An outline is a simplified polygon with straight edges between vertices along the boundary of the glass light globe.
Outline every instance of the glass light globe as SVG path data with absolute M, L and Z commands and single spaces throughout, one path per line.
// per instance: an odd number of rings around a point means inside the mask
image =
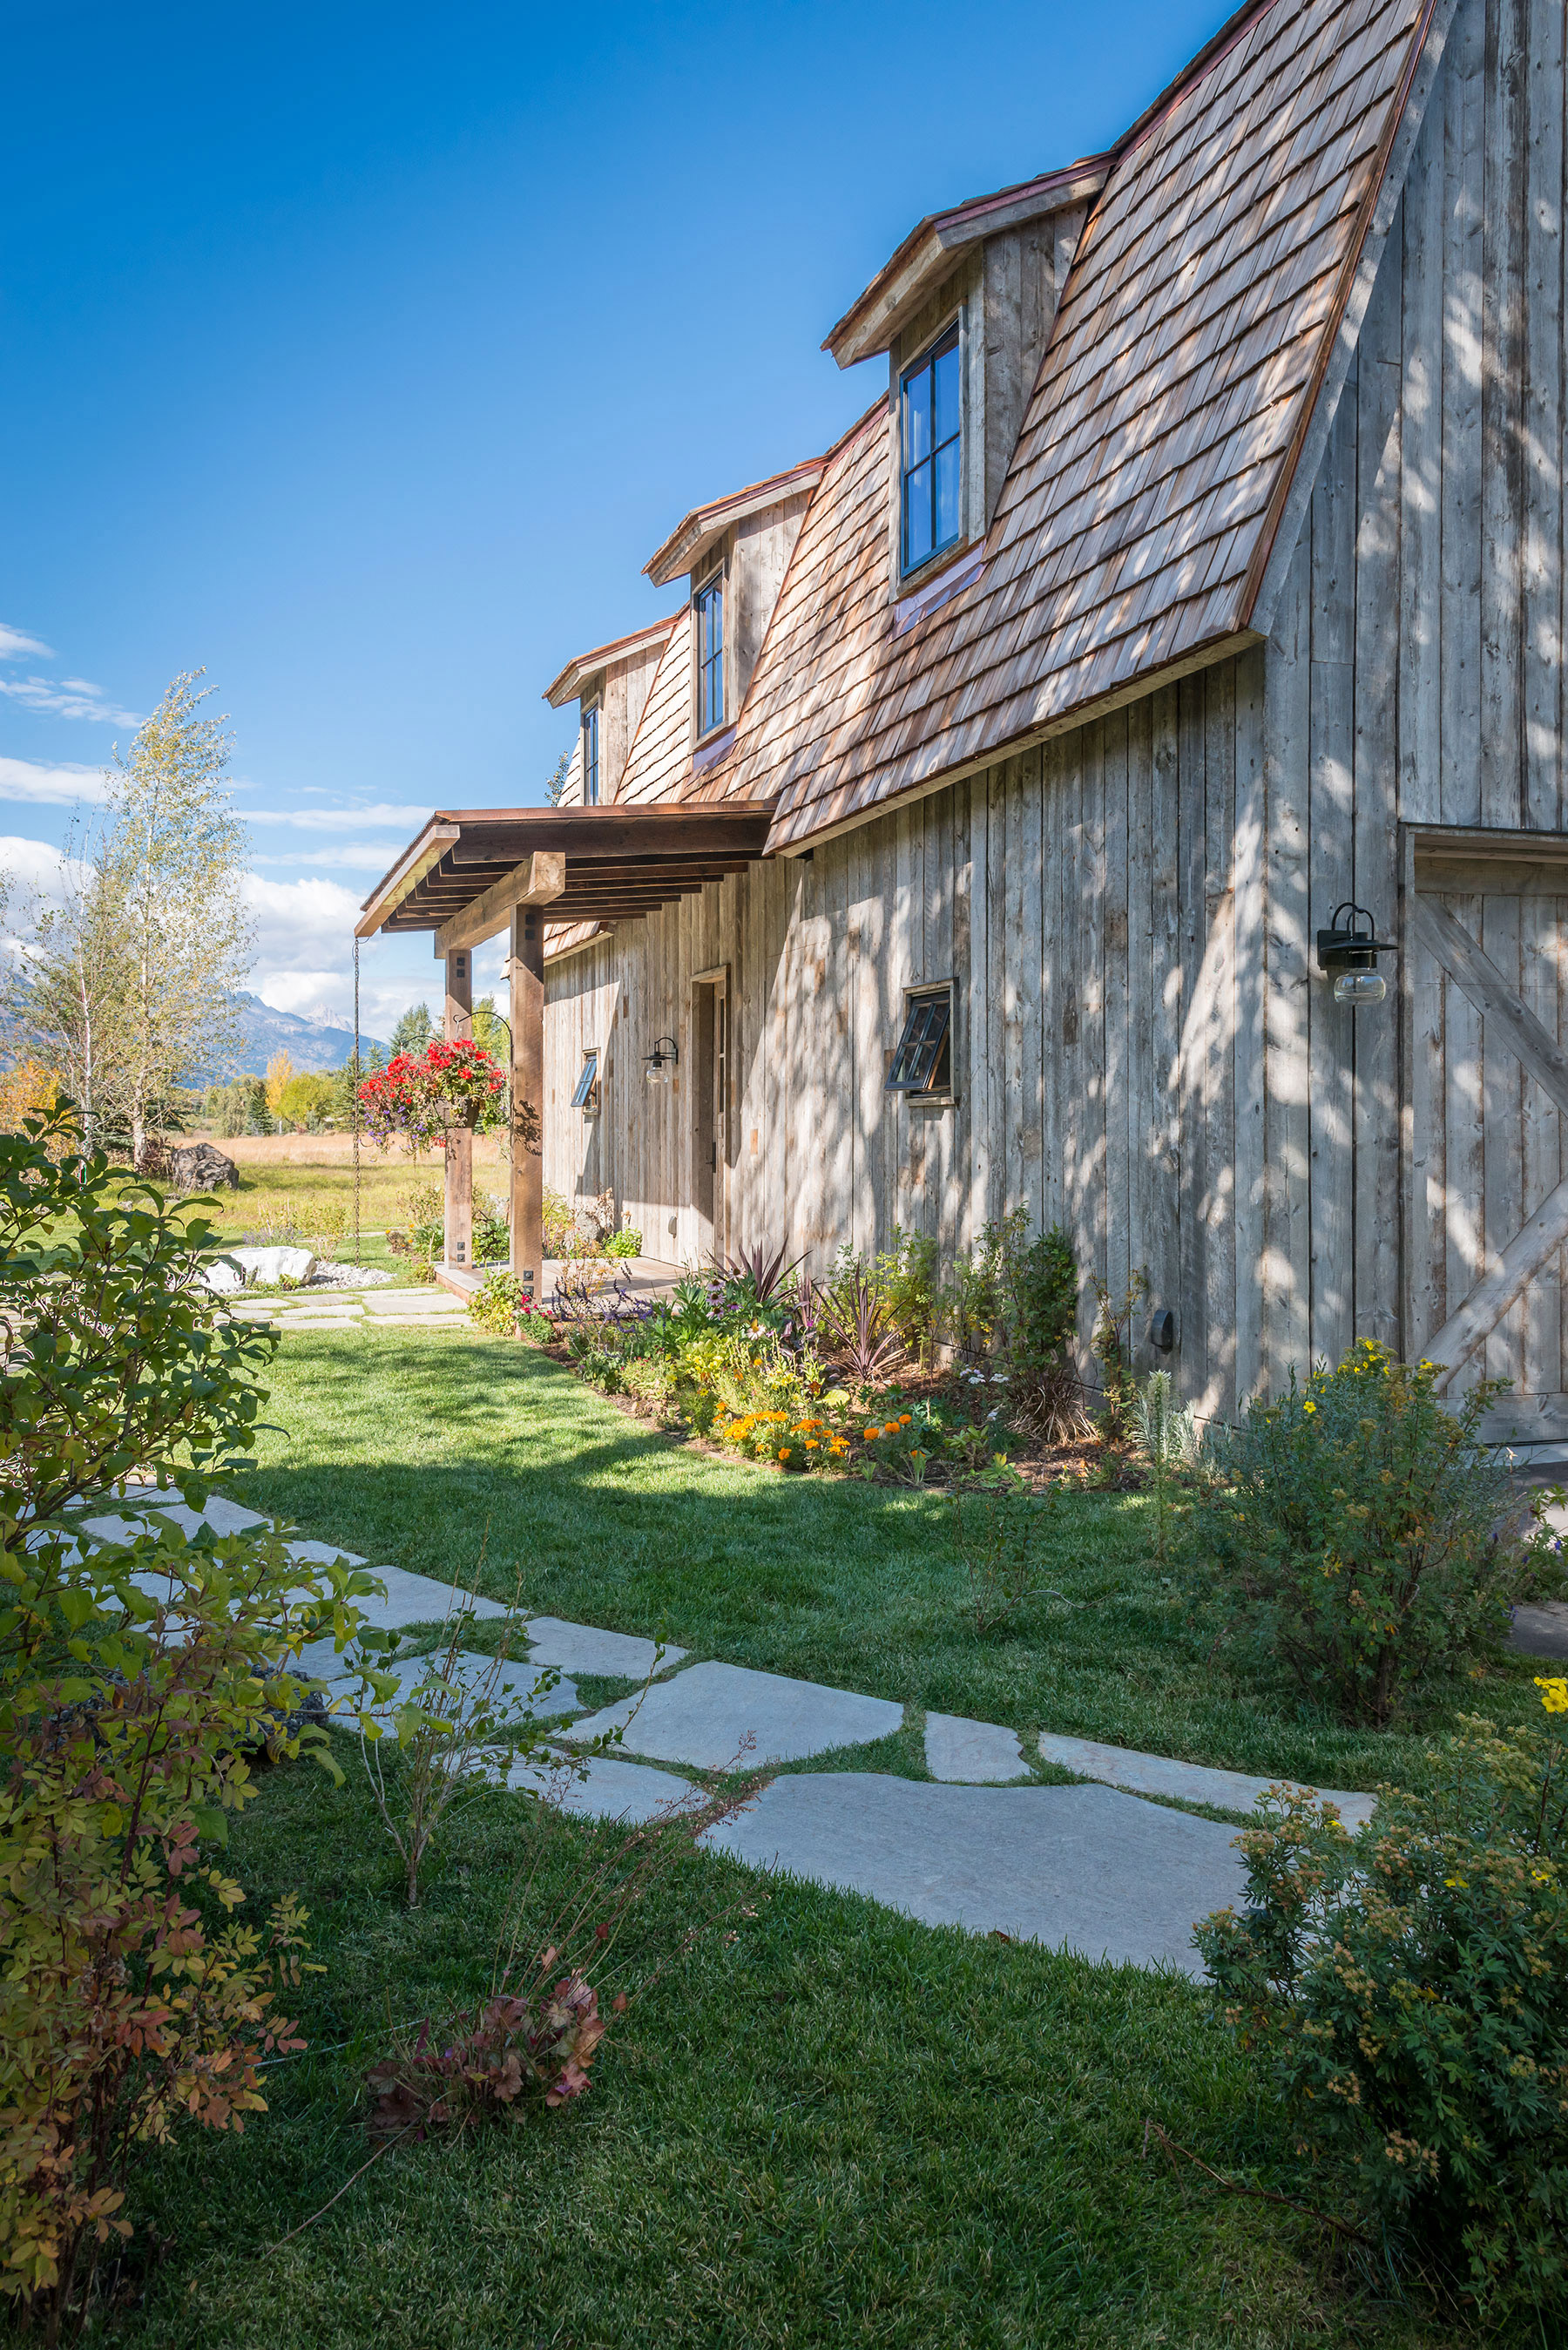
M 1375 970 L 1353 969 L 1340 972 L 1334 979 L 1333 991 L 1334 1002 L 1356 1008 L 1383 1002 L 1386 995 L 1386 981 Z

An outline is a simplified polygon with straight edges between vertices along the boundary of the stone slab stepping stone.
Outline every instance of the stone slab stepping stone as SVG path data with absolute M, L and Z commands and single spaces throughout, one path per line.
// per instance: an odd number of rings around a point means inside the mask
M 1007 1782 L 1029 1775 L 1017 1734 L 1002 1727 L 929 1711 L 925 1721 L 925 1748 L 927 1765 L 935 1779 L 949 1783 L 992 1783 Z
M 173 1522 L 191 1539 L 203 1522 L 222 1537 L 267 1523 L 265 1516 L 214 1495 L 209 1498 L 200 1513 L 172 1496 L 162 1502 L 152 1496 L 144 1508 Z M 83 1521 L 85 1530 L 109 1542 L 130 1542 L 150 1529 L 143 1515 L 133 1518 L 109 1514 Z
M 376 1577 L 387 1586 L 384 1599 L 366 1598 L 354 1602 L 367 1625 L 379 1629 L 399 1629 L 414 1623 L 443 1624 L 451 1612 L 470 1611 L 478 1618 L 504 1617 L 509 1611 L 500 1602 L 459 1589 L 455 1594 L 451 1585 L 391 1566 L 377 1567 Z
M 509 1659 L 503 1666 L 489 1700 L 495 1709 L 530 1712 L 540 1720 L 576 1711 L 580 1703 L 572 1682 L 564 1678 L 533 1701 L 530 1695 L 540 1674 L 532 1663 Z M 333 1684 L 357 1685 L 358 1677 L 329 1638 L 308 1645 L 302 1650 L 296 1669 Z M 388 1713 L 410 1696 L 441 1661 L 440 1657 L 394 1658 L 380 1669 L 397 1676 L 398 1694 L 389 1700 L 371 1701 L 369 1711 Z M 452 1668 L 456 1683 L 470 1690 L 476 1689 L 493 1661 L 474 1652 L 460 1651 Z
M 362 1301 L 366 1315 L 378 1319 L 413 1313 L 440 1315 L 461 1315 L 466 1311 L 466 1302 L 444 1291 L 390 1290 L 374 1295 L 363 1293 Z
M 574 1726 L 572 1736 L 593 1736 L 608 1728 L 625 1726 L 627 1751 L 708 1769 L 746 1768 L 801 1759 L 833 1749 L 864 1743 L 888 1736 L 902 1725 L 903 1708 L 890 1701 L 717 1661 L 695 1665 L 650 1689 L 645 1698 L 625 1700 Z M 747 1753 L 740 1750 L 748 1732 L 755 1742 Z
M 585 1777 L 573 1776 L 565 1783 L 565 1793 L 549 1767 L 537 1759 L 513 1766 L 505 1783 L 524 1792 L 542 1793 L 553 1786 L 561 1809 L 572 1815 L 640 1825 L 676 1806 L 702 1801 L 702 1789 L 670 1773 L 607 1756 L 587 1758 Z
M 661 1654 L 652 1639 L 576 1624 L 547 1616 L 529 1619 L 526 1628 L 534 1662 L 576 1672 L 645 1680 L 658 1658 L 660 1672 L 681 1661 L 689 1652 L 674 1644 L 666 1644 Z
M 710 1833 L 704 1844 L 754 1866 L 868 1896 L 928 1925 L 955 1925 L 975 1933 L 999 1932 L 1107 1962 L 1172 1967 L 1196 1979 L 1203 1970 L 1190 1939 L 1193 1924 L 1214 1909 L 1242 1900 L 1245 1877 L 1230 1827 L 1156 1807 L 1105 1786 L 992 1788 L 938 1785 L 870 1773 L 800 1773 L 774 1780 L 752 1810 Z
M 1533 1605 L 1519 1605 L 1514 1607 L 1508 1646 L 1516 1652 L 1534 1657 L 1555 1659 L 1568 1659 L 1568 1604 L 1551 1601 Z
M 1231 1771 L 1196 1764 L 1089 1741 L 1046 1732 L 1040 1737 L 1040 1752 L 1045 1760 L 1096 1780 L 1142 1794 L 1158 1794 L 1241 1813 L 1250 1812 L 1271 1784 L 1281 1783 Z M 1371 1819 L 1377 1799 L 1371 1794 L 1321 1788 L 1318 1795 L 1335 1804 L 1346 1826 L 1354 1832 Z

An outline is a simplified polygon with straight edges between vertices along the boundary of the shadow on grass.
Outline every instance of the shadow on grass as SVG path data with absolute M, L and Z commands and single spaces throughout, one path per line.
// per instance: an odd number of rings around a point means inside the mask
M 1061 1596 L 1032 1600 L 998 1633 L 978 1635 L 941 1494 L 794 1475 L 700 1451 L 639 1421 L 535 1351 L 478 1335 L 467 1323 L 440 1329 L 301 1334 L 275 1364 L 258 1469 L 233 1484 L 238 1498 L 293 1517 L 306 1534 L 393 1565 L 549 1615 L 674 1641 L 691 1651 L 1011 1727 L 1028 1742 L 1043 1728 L 1259 1773 L 1353 1788 L 1426 1776 L 1425 1735 L 1348 1730 L 1305 1705 L 1282 1675 L 1247 1670 L 1214 1648 L 1219 1618 L 1196 1574 L 1183 1576 L 1149 1555 L 1146 1499 L 1115 1492 L 1064 1495 L 1047 1533 L 1042 1580 Z M 1466 1708 L 1517 1715 L 1523 1664 L 1463 1691 Z

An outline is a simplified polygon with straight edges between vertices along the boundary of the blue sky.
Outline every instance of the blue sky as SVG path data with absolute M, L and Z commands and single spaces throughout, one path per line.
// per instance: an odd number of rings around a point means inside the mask
M 671 608 L 640 567 L 685 509 L 826 446 L 882 388 L 882 361 L 842 374 L 818 347 L 829 327 L 921 214 L 1106 146 L 1223 19 L 1215 0 L 1101 0 L 1100 5 L 659 5 L 582 10 L 276 0 L 265 10 L 9 2 L 0 190 L 6 226 L 0 380 L 0 867 L 46 888 L 74 798 L 177 671 L 204 665 L 234 726 L 240 806 L 251 823 L 259 959 L 248 983 L 284 1010 L 347 1009 L 353 910 L 432 806 L 533 804 L 572 728 L 540 691 L 567 656 Z M 434 965 L 424 941 L 376 943 L 363 959 L 368 1027 L 432 991 Z

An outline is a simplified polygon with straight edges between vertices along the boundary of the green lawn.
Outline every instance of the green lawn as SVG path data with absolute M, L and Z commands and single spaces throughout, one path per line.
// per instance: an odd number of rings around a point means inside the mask
M 419 1911 L 408 1909 L 349 1747 L 343 1789 L 302 1765 L 270 1773 L 225 1856 L 259 1907 L 296 1887 L 312 1914 L 314 1974 L 295 2002 L 314 2051 L 268 2073 L 269 2112 L 238 2138 L 187 2136 L 138 2173 L 136 2246 L 119 2280 L 116 2339 L 161 2350 L 528 2350 L 670 2344 L 680 2350 L 1045 2350 L 1335 2345 L 1429 2350 L 1455 2336 L 1417 2289 L 1405 2300 L 1381 2264 L 1348 2268 L 1312 2220 L 1220 2189 L 1143 2147 L 1150 2117 L 1217 2169 L 1310 2200 L 1270 2109 L 1192 1983 L 912 1924 L 874 1906 L 691 1855 L 635 1921 L 630 1949 L 645 1972 L 699 1920 L 709 1927 L 613 2031 L 578 2106 L 368 2159 L 363 2081 L 396 2022 L 443 2016 L 484 1991 L 516 1872 L 542 1854 L 541 1932 L 607 1831 L 543 1817 L 519 1796 L 483 1795 L 435 1850 Z M 534 1352 L 461 1328 L 288 1336 L 276 1363 L 260 1466 L 234 1490 L 378 1561 L 462 1578 L 548 1611 L 668 1636 L 696 1651 L 820 1677 L 909 1701 L 905 1731 L 857 1762 L 919 1773 L 921 1705 L 1094 1733 L 1221 1762 L 1367 1781 L 1415 1758 L 1412 1740 L 1360 1740 L 1298 1713 L 1287 1692 L 1238 1687 L 1147 1551 L 1148 1514 L 1136 1496 L 1075 1498 L 1062 1522 L 1047 1597 L 1002 1638 L 975 1638 L 938 1497 L 781 1477 L 655 1435 Z M 1505 1678 L 1483 1693 L 1508 1711 L 1521 1693 Z M 714 1924 L 743 1889 L 756 1914 Z
M 1445 2336 L 1372 2282 L 1338 2272 L 1311 2221 L 1223 2193 L 1142 2148 L 1147 2116 L 1215 2165 L 1290 2189 L 1270 2117 L 1191 1985 L 909 1924 L 866 1902 L 777 1883 L 730 1939 L 712 1927 L 611 2033 L 580 2105 L 448 2143 L 399 2146 L 349 2186 L 365 2158 L 363 2075 L 386 2046 L 386 2020 L 442 2012 L 485 1990 L 508 1882 L 535 1837 L 546 1841 L 547 1919 L 602 1830 L 543 1823 L 515 1797 L 482 1797 L 431 1867 L 423 1907 L 407 1913 L 357 1775 L 338 1793 L 303 1765 L 274 1773 L 227 1856 L 256 1898 L 296 1886 L 313 1914 L 314 1956 L 326 1964 L 296 2004 L 321 2054 L 286 2062 L 267 2075 L 271 2111 L 237 2139 L 191 2134 L 141 2173 L 139 2235 L 114 2338 L 162 2350 L 521 2350 L 667 2345 L 705 2350 L 934 2350 L 1245 2345 L 1251 2350 L 1334 2343 L 1430 2350 Z M 640 1971 L 754 1882 L 727 1863 L 691 1857 L 635 1926 Z M 347 2187 L 339 2201 L 286 2245 L 278 2243 Z
M 1149 1556 L 1150 1505 L 1138 1494 L 1074 1494 L 1060 1505 L 1044 1596 L 998 1635 L 977 1637 L 940 1495 L 790 1476 L 679 1443 L 636 1420 L 533 1350 L 475 1334 L 464 1321 L 454 1328 L 288 1336 L 276 1363 L 257 1470 L 234 1485 L 239 1499 L 295 1516 L 306 1532 L 369 1557 L 507 1597 L 519 1586 L 529 1609 L 669 1638 L 693 1652 L 847 1686 L 907 1703 L 1002 1722 L 1026 1733 L 1046 1728 L 1243 1770 L 1355 1788 L 1421 1773 L 1420 1737 L 1350 1731 L 1300 1701 L 1287 1680 L 1258 1685 L 1213 1652 L 1220 1623 L 1207 1603 L 1192 1604 L 1190 1575 Z M 1530 1711 L 1529 1665 L 1522 1661 L 1469 1687 L 1466 1706 L 1521 1718 Z

